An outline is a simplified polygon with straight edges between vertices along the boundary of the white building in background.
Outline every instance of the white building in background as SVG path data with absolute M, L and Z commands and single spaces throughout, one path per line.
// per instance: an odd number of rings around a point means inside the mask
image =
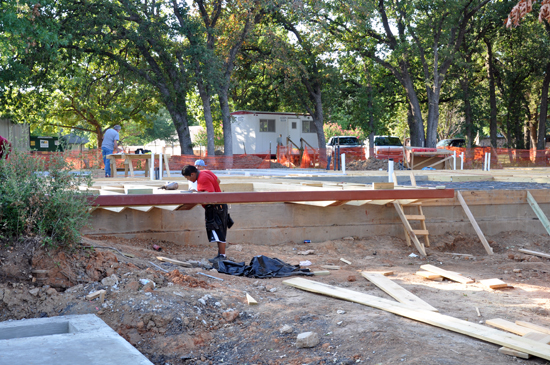
M 318 143 L 316 131 L 311 116 L 295 113 L 284 113 L 249 111 L 237 111 L 230 114 L 233 120 L 232 127 L 232 142 L 234 154 L 265 154 L 269 152 L 275 155 L 277 146 L 277 138 L 282 134 L 283 145 L 286 145 L 286 138 L 289 137 L 296 145 L 300 146 L 300 138 L 302 138 L 314 148 L 318 148 Z

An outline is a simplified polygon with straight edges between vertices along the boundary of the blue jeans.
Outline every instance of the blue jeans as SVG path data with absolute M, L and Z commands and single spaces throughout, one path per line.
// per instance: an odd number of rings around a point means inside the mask
M 102 147 L 102 152 L 103 160 L 105 168 L 105 176 L 111 177 L 111 170 L 110 161 L 106 156 L 113 153 L 113 149 L 105 148 L 107 147 Z

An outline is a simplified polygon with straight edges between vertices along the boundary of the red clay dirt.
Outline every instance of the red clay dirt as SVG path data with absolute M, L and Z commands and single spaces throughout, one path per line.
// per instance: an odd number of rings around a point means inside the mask
M 196 268 L 186 268 L 159 261 L 155 257 L 162 256 L 183 261 L 204 259 L 215 255 L 215 247 L 209 244 L 183 245 L 165 241 L 94 237 L 96 246 L 111 248 L 81 249 L 70 252 L 45 251 L 32 243 L 14 246 L 4 243 L 0 249 L 0 320 L 91 313 L 95 313 L 155 364 L 454 364 L 546 364 L 542 359 L 523 360 L 497 353 L 499 346 L 361 305 L 298 290 L 282 284 L 283 279 L 263 280 L 229 276 Z M 496 254 L 488 257 L 477 237 L 449 231 L 446 235 L 432 237 L 427 259 L 408 257 L 413 251 L 402 238 L 387 236 L 346 239 L 307 244 L 253 245 L 230 245 L 227 252 L 230 258 L 248 263 L 255 254 L 276 257 L 293 265 L 309 259 L 313 271 L 322 270 L 321 265 L 333 264 L 342 267 L 327 276 L 316 276 L 309 279 L 393 300 L 361 276 L 360 271 L 394 271 L 391 279 L 447 315 L 477 323 L 493 318 L 528 321 L 550 328 L 550 291 L 547 286 L 550 278 L 550 261 L 517 252 L 519 248 L 550 253 L 550 237 L 519 232 L 507 232 L 488 238 Z M 499 278 L 512 285 L 514 289 L 490 290 L 477 283 L 467 285 L 449 281 L 430 281 L 414 275 L 426 262 L 477 279 Z M 321 342 L 313 348 L 296 348 L 296 334 L 308 331 L 318 332 Z M 107 289 L 105 302 L 86 300 L 85 295 L 100 289 Z M 246 292 L 260 303 L 254 306 L 246 305 Z M 292 326 L 290 333 L 279 332 L 284 324 Z M 221 281 L 201 276 L 199 272 L 218 277 Z M 315 252 L 306 256 L 296 254 L 309 249 Z M 162 247 L 161 253 L 152 249 L 153 244 Z M 452 255 L 452 253 L 470 254 L 474 256 Z M 150 262 L 168 271 L 162 272 Z M 347 265 L 340 258 L 348 260 L 353 264 Z M 476 306 L 483 315 L 478 318 Z

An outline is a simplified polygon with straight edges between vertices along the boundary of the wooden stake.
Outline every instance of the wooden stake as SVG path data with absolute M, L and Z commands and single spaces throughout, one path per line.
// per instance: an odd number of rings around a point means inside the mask
M 465 201 L 460 192 L 461 191 L 456 191 L 458 200 L 463 208 L 473 227 L 481 241 L 484 247 L 489 255 L 493 255 L 494 254 L 492 249 L 489 245 L 484 235 L 478 225 L 475 219 Z

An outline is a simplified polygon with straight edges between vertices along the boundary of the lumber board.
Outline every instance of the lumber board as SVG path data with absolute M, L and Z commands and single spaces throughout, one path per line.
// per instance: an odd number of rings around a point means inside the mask
M 513 333 L 518 335 L 523 336 L 530 332 L 538 332 L 538 331 L 526 327 L 520 326 L 512 322 L 499 318 L 490 319 L 485 322 L 488 325 Z
M 331 270 L 340 270 L 340 266 L 330 265 L 321 265 L 321 268 Z
M 494 289 L 507 288 L 508 286 L 508 284 L 501 280 L 496 278 L 492 278 L 494 279 L 489 279 L 481 280 L 478 282 L 485 286 L 491 288 L 489 289 Z
M 535 341 L 540 342 L 544 344 L 550 344 L 550 336 L 546 334 L 534 332 L 530 332 L 522 337 L 531 339 Z M 530 354 L 512 349 L 506 347 L 502 347 L 499 349 L 499 353 L 522 358 L 528 359 L 532 356 Z
M 88 300 L 92 300 L 99 297 L 104 296 L 106 292 L 106 290 L 102 289 L 97 291 L 96 291 L 87 295 L 86 298 Z
M 423 256 L 427 256 L 426 253 L 424 246 L 420 242 L 417 237 L 413 231 L 413 230 L 405 216 L 405 215 L 401 206 L 398 202 L 393 202 L 393 204 L 395 208 L 397 213 L 403 224 L 406 231 L 410 238 L 413 242 L 419 253 Z
M 542 333 L 549 334 L 550 334 L 550 328 L 545 327 L 535 324 L 529 322 L 521 321 L 516 321 L 515 324 L 516 324 L 523 327 L 529 328 Z
M 363 271 L 361 275 L 382 290 L 399 302 L 410 305 L 412 307 L 437 312 L 438 310 L 420 298 L 405 289 L 390 279 L 378 273 L 374 273 Z
M 447 270 L 442 269 L 438 267 L 428 264 L 420 266 L 422 269 L 442 276 L 451 280 L 465 284 L 475 283 L 475 280 Z
M 416 234 L 414 235 L 421 236 L 425 235 L 423 236 L 429 235 L 429 231 L 428 230 L 418 229 L 413 229 L 413 232 Z
M 343 258 L 340 258 L 340 262 L 341 261 L 349 265 L 353 264 L 349 261 Z
M 164 257 L 161 256 L 157 256 L 157 259 L 161 261 L 170 263 L 181 266 L 186 267 L 194 267 L 190 263 Z
M 519 249 L 518 251 L 523 253 L 532 255 L 546 258 L 550 258 L 550 254 L 542 253 L 540 252 L 523 249 Z
M 313 271 L 313 275 L 318 276 L 326 276 L 331 274 L 331 272 L 327 270 L 323 271 Z
M 373 182 L 372 184 L 372 188 L 375 190 L 379 190 L 394 189 L 395 185 L 393 182 Z
M 489 255 L 493 255 L 493 250 L 489 245 L 485 237 L 476 221 L 474 217 L 461 194 L 460 191 L 457 191 L 456 194 L 459 201 L 462 206 L 464 211 L 469 219 L 473 227 L 481 241 L 485 249 Z
M 417 221 L 421 221 L 425 220 L 425 216 L 423 215 L 405 215 L 406 219 L 410 221 L 413 220 Z
M 546 230 L 549 235 L 550 233 L 550 222 L 545 214 L 529 191 L 527 191 L 526 194 L 528 203 L 531 207 Z
M 361 304 L 382 310 L 411 319 L 466 335 L 499 345 L 507 347 L 549 360 L 550 360 L 550 345 L 541 344 L 541 343 L 479 324 L 470 322 L 427 310 L 411 308 L 407 305 L 355 291 L 301 278 L 293 278 L 283 281 L 283 284 L 291 286 L 299 289 L 329 296 Z
M 257 305 L 258 303 L 254 298 L 247 293 L 246 292 L 246 297 L 248 305 Z
M 440 281 L 444 278 L 441 275 L 432 273 L 427 271 L 417 271 L 416 274 L 417 275 L 429 280 L 435 280 Z

